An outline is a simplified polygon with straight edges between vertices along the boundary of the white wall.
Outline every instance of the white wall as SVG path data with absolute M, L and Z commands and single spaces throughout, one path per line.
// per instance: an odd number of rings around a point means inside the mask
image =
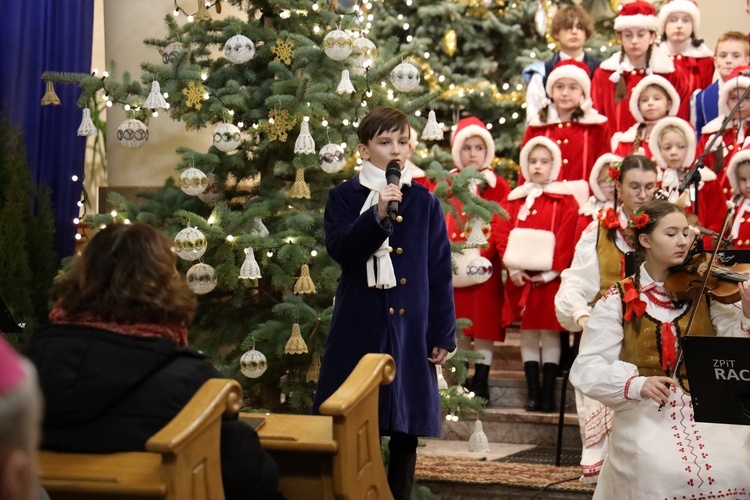
M 750 16 L 746 11 L 746 0 L 697 0 L 701 13 L 701 23 L 698 33 L 699 37 L 703 38 L 708 46 L 713 50 L 717 39 L 723 32 L 735 30 L 745 33 L 750 32 Z

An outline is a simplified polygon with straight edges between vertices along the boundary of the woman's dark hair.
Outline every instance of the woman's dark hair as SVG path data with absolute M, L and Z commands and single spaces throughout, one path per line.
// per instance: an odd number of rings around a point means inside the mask
M 691 45 L 696 48 L 701 46 L 704 42 L 704 39 L 701 39 L 697 38 L 694 32 L 691 32 Z M 662 34 L 661 38 L 662 42 L 666 41 L 667 37 L 666 32 Z
M 648 158 L 642 155 L 633 154 L 627 156 L 622 160 L 619 171 L 619 180 L 621 184 L 629 171 L 637 169 L 653 173 L 658 175 L 658 169 L 655 163 Z M 607 229 L 607 237 L 613 244 L 616 240 L 617 228 Z M 614 200 L 618 200 L 617 184 L 615 184 Z
M 615 91 L 615 98 L 614 100 L 615 106 L 627 96 L 627 86 L 624 80 L 624 75 L 620 75 L 620 77 L 616 84 Z M 646 69 L 649 69 L 650 67 L 651 58 L 654 45 L 652 42 L 649 46 L 646 52 L 645 58 L 646 62 Z M 624 61 L 625 55 L 625 51 L 621 47 L 619 60 L 620 66 Z
M 547 104 L 541 108 L 538 113 L 538 118 L 541 123 L 547 123 L 549 115 L 549 110 L 550 104 Z M 571 115 L 571 121 L 577 122 L 586 114 L 579 104 L 572 112 Z M 555 102 L 551 99 L 550 97 L 550 101 Z
M 99 231 L 86 245 L 80 255 L 76 257 L 70 270 L 51 290 L 51 297 L 54 303 L 70 314 L 89 312 L 102 320 L 126 324 L 147 323 L 187 325 L 193 318 L 197 302 L 194 294 L 176 268 L 176 256 L 172 240 L 156 228 L 143 223 L 114 223 Z

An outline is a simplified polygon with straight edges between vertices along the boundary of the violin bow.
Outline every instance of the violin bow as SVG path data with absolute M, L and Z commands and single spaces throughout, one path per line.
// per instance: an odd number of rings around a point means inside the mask
M 697 312 L 698 305 L 704 293 L 715 261 L 721 245 L 717 243 L 711 255 L 702 278 L 701 286 L 697 295 L 693 302 L 689 319 L 684 333 L 680 338 L 677 349 L 677 356 L 674 365 L 671 370 L 671 377 L 676 385 L 679 383 L 678 378 L 679 368 L 683 358 L 683 352 L 681 339 L 690 335 L 692 326 Z M 725 234 L 733 211 L 732 208 L 728 208 L 722 226 L 721 235 Z M 660 412 L 666 403 L 660 403 L 658 410 Z

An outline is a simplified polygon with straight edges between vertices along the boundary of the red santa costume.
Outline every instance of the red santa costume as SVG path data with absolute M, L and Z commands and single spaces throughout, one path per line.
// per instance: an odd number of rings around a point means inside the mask
M 588 184 L 592 194 L 586 202 L 580 206 L 575 241 L 577 242 L 583 232 L 593 221 L 598 220 L 599 213 L 606 208 L 614 207 L 614 202 L 613 198 L 606 195 L 599 182 L 599 177 L 603 169 L 608 169 L 612 164 L 621 162 L 623 158 L 617 155 L 610 153 L 605 153 L 597 159 L 589 176 Z M 606 182 L 613 183 L 612 179 L 608 177 Z
M 671 14 L 684 13 L 689 15 L 692 20 L 692 29 L 690 40 L 682 53 L 671 53 L 669 40 L 664 40 L 658 45 L 657 49 L 673 59 L 675 66 L 681 69 L 686 78 L 690 96 L 710 85 L 713 81 L 715 71 L 713 57 L 715 53 L 704 43 L 695 44 L 701 17 L 699 8 L 694 0 L 671 0 L 661 5 L 658 16 L 660 29 L 660 33 L 665 33 L 665 24 Z M 687 106 L 687 111 L 690 112 L 690 102 L 685 102 L 682 106 Z
M 582 62 L 568 59 L 558 63 L 549 75 L 546 86 L 547 95 L 552 96 L 554 85 L 559 79 L 568 78 L 574 80 L 581 86 L 583 93 L 579 107 L 583 114 L 580 118 L 562 121 L 559 116 L 554 101 L 548 101 L 546 118 L 543 122 L 538 115 L 531 118 L 523 138 L 522 144 L 526 144 L 531 138 L 543 136 L 555 141 L 561 151 L 562 165 L 557 181 L 570 181 L 587 180 L 596 159 L 606 151 L 606 133 L 604 124 L 608 119 L 591 107 L 591 84 L 588 66 Z M 588 196 L 588 190 L 584 181 L 581 185 L 585 193 L 582 197 L 584 201 Z
M 739 151 L 733 156 L 727 169 L 727 176 L 736 195 L 734 200 L 735 212 L 730 235 L 733 241 L 734 248 L 739 249 L 750 249 L 750 198 L 742 194 L 738 185 L 737 172 L 737 168 L 741 165 L 750 165 L 750 148 L 746 148 Z
M 711 152 L 705 157 L 704 164 L 717 173 L 719 183 L 727 200 L 731 200 L 733 193 L 730 181 L 726 174 L 726 168 L 735 152 L 750 144 L 750 116 L 738 117 L 736 113 L 732 121 L 725 129 L 722 136 L 715 141 L 711 148 Z M 732 112 L 728 104 L 728 97 L 730 92 L 736 90 L 742 92 L 750 86 L 750 66 L 739 66 L 733 70 L 724 84 L 720 85 L 719 94 L 719 116 L 704 126 L 702 130 L 702 135 L 697 149 L 699 154 L 703 153 L 711 142 L 727 116 Z
M 648 74 L 658 74 L 670 81 L 680 97 L 681 101 L 689 100 L 687 81 L 681 70 L 676 69 L 672 60 L 652 45 L 647 54 L 647 68 L 636 68 L 622 49 L 603 62 L 595 72 L 592 81 L 592 99 L 594 108 L 608 118 L 607 131 L 610 136 L 619 131 L 625 131 L 636 122 L 629 108 L 629 98 L 634 87 Z M 624 5 L 615 20 L 614 27 L 617 32 L 627 28 L 643 28 L 655 33 L 659 29 L 654 7 L 650 3 L 640 1 Z M 625 97 L 618 102 L 616 96 L 617 86 L 621 79 L 625 80 Z M 688 119 L 689 115 L 685 112 L 683 118 Z
M 681 197 L 678 189 L 682 182 L 687 171 L 692 167 L 695 160 L 696 142 L 694 128 L 687 122 L 677 117 L 668 117 L 659 121 L 651 131 L 650 142 L 654 145 L 653 154 L 655 162 L 662 172 L 661 187 L 670 202 L 682 204 L 686 214 L 696 214 L 701 226 L 717 233 L 721 232 L 723 222 L 727 207 L 721 188 L 716 181 L 717 177 L 713 171 L 704 167 L 699 170 L 701 179 L 698 186 L 697 196 L 694 185 L 689 186 L 687 190 L 688 195 Z M 686 155 L 680 170 L 669 168 L 666 159 L 659 146 L 662 135 L 669 129 L 678 129 L 687 141 Z M 709 235 L 704 238 L 704 248 L 713 248 L 714 244 Z M 696 198 L 698 207 L 697 214 L 695 210 Z
M 670 102 L 666 116 L 676 116 L 680 107 L 680 98 L 673 86 L 668 80 L 658 75 L 647 75 L 634 87 L 629 100 L 629 106 L 630 112 L 637 122 L 624 132 L 617 132 L 612 136 L 611 143 L 612 151 L 617 155 L 623 157 L 633 154 L 639 154 L 653 159 L 648 139 L 650 130 L 659 121 L 647 121 L 640 110 L 640 99 L 643 92 L 651 86 L 655 86 L 663 90 L 667 95 Z

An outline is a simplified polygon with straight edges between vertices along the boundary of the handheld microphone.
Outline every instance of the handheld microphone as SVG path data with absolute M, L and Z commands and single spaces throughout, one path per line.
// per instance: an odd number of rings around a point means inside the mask
M 388 185 L 393 184 L 398 185 L 401 177 L 401 172 L 399 163 L 395 161 L 390 161 L 387 166 L 385 171 L 386 181 Z M 387 210 L 387 215 L 391 220 L 395 220 L 398 214 L 398 202 L 394 200 L 388 201 Z

